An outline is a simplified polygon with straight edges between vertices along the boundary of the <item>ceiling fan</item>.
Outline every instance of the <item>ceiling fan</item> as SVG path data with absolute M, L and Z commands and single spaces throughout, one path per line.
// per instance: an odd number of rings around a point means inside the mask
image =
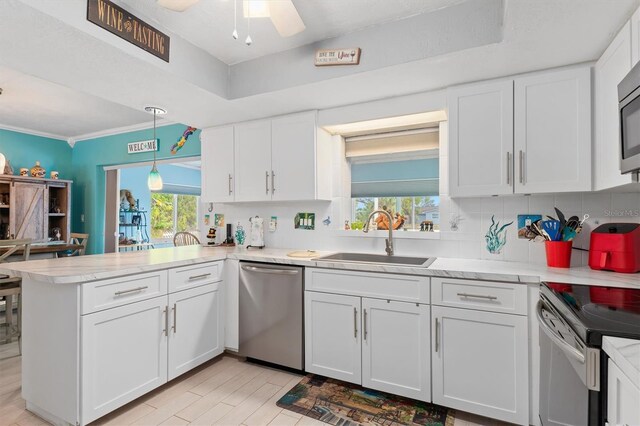
M 283 37 L 288 37 L 303 31 L 306 27 L 299 14 L 292 0 L 243 0 L 243 11 L 245 18 L 256 18 L 269 17 L 274 25 L 279 34 Z M 186 10 L 198 2 L 200 0 L 157 0 L 157 4 L 170 10 L 181 12 Z

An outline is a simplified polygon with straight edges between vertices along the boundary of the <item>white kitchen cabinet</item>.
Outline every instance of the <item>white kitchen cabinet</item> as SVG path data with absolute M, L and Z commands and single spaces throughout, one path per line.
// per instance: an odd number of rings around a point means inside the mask
M 82 408 L 81 412 L 82 424 L 86 424 L 143 395 L 167 381 L 167 296 L 163 296 L 81 316 L 81 366 L 80 377 L 82 389 Z
M 634 13 L 630 19 L 631 41 L 631 67 L 635 66 L 640 60 L 640 7 Z
M 175 293 L 169 295 L 170 324 L 169 337 L 168 368 L 168 381 L 213 358 L 224 351 L 224 310 L 221 301 L 220 283 L 211 284 Z
M 363 328 L 362 335 L 362 386 L 424 401 L 430 401 L 431 396 L 430 349 L 430 305 L 362 298 L 362 307 Z
M 277 201 L 286 200 L 312 200 L 316 198 L 316 112 L 311 112 L 294 114 L 273 119 L 271 123 L 271 185 L 272 199 Z
M 361 302 L 360 297 L 320 293 L 305 291 L 305 367 L 306 371 L 357 384 L 361 384 Z
M 513 80 L 502 80 L 493 82 L 480 83 L 448 89 L 449 147 L 449 187 L 451 197 L 511 194 L 513 191 Z
M 234 152 L 235 188 L 235 201 L 264 201 L 271 200 L 271 120 L 260 120 L 235 125 L 235 148 Z
M 622 175 L 620 171 L 620 130 L 618 106 L 618 95 L 617 86 L 632 68 L 632 54 L 631 23 L 628 22 L 621 30 L 597 62 L 594 69 L 595 83 L 594 108 L 595 113 L 594 134 L 595 139 L 593 164 L 594 182 L 594 190 L 602 190 L 633 183 L 632 174 Z
M 515 193 L 544 193 L 582 191 L 590 191 L 592 187 L 591 178 L 591 69 L 587 65 L 582 67 L 547 71 L 515 78 L 514 109 L 515 185 Z
M 517 424 L 529 424 L 528 376 L 528 355 L 527 318 L 522 316 L 437 306 L 432 306 L 432 398 L 434 403 Z
M 224 283 L 225 317 L 225 328 L 224 332 L 226 349 L 236 352 L 239 352 L 239 261 L 234 259 L 226 259 L 224 269 Z
M 202 190 L 201 199 L 205 202 L 218 202 L 222 203 L 234 201 L 234 126 L 225 126 L 221 127 L 204 129 L 201 133 L 200 137 L 201 141 L 201 162 L 203 166 L 201 169 L 201 182 Z
M 611 359 L 608 360 L 607 411 L 607 424 L 612 426 L 615 425 L 640 425 L 640 391 L 622 371 L 618 367 Z

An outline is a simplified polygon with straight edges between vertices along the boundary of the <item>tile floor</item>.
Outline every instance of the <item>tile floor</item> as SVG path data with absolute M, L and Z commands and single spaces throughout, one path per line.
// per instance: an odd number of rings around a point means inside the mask
M 92 425 L 228 425 L 272 425 L 277 426 L 300 425 L 325 425 L 316 420 L 279 408 L 275 402 L 302 378 L 297 375 L 249 363 L 230 355 L 224 355 L 203 365 L 139 399 L 96 421 Z M 21 367 L 19 355 L 0 360 L 0 426 L 38 426 L 48 424 L 25 410 L 25 403 L 21 396 Z M 504 424 L 496 421 L 458 412 L 455 426 L 498 425 Z M 7 345 L 0 345 L 0 354 L 17 353 L 17 342 Z

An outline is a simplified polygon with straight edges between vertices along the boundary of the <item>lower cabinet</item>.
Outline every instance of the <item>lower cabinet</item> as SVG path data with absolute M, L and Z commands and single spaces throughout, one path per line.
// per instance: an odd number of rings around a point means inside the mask
M 640 407 L 638 403 L 640 400 L 640 391 L 623 372 L 618 367 L 611 359 L 609 359 L 607 373 L 608 373 L 607 398 L 607 425 L 640 425 Z
M 83 424 L 88 423 L 167 382 L 167 352 L 168 338 L 166 334 L 166 322 L 167 295 L 110 309 L 80 317 L 82 330 L 81 347 L 82 361 L 81 365 L 82 409 Z
M 429 305 L 305 291 L 305 362 L 307 371 L 371 388 L 425 401 L 430 401 L 430 324 Z
M 432 306 L 432 330 L 433 342 L 432 347 L 433 403 L 517 424 L 529 424 L 528 373 L 528 324 L 526 316 L 514 315 L 438 306 Z

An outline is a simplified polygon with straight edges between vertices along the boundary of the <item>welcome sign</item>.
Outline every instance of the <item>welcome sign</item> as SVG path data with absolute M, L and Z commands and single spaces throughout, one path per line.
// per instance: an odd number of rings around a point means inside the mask
M 159 151 L 159 144 L 157 140 L 147 140 L 128 143 L 128 154 L 133 154 L 137 153 Z
M 159 31 L 117 5 L 108 0 L 87 0 L 87 20 L 131 43 L 169 63 L 170 40 L 169 36 Z

